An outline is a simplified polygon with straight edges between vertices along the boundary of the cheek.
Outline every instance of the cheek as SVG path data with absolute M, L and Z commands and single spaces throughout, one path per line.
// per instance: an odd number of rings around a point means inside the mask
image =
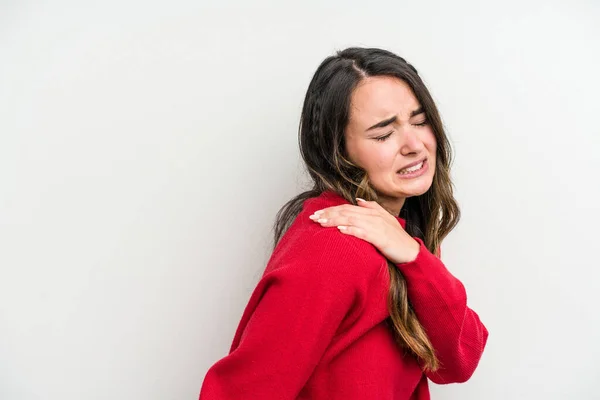
M 424 136 L 423 141 L 423 142 L 425 146 L 432 155 L 435 155 L 437 150 L 437 141 L 435 137 L 435 135 L 431 129 L 429 129 L 429 132 Z
M 394 160 L 390 154 L 391 152 L 383 146 L 371 145 L 373 144 L 364 142 L 362 143 L 351 143 L 347 144 L 347 148 L 350 159 L 368 172 L 372 173 L 385 168 L 390 164 L 390 160 Z
M 396 158 L 398 153 L 398 149 L 391 145 L 389 146 L 382 146 L 379 150 L 377 155 L 379 162 L 379 167 L 382 169 L 388 169 L 394 166 Z
M 397 156 L 397 150 L 391 143 L 385 143 L 383 144 L 379 143 L 373 146 L 369 146 L 368 151 L 366 151 L 365 163 L 371 167 L 371 172 L 380 171 L 386 171 L 394 165 L 394 161 Z
M 437 142 L 436 139 L 435 135 L 432 128 L 428 126 L 427 133 L 425 136 L 424 141 L 429 145 L 435 147 Z
M 435 137 L 435 135 L 431 129 L 430 129 L 428 133 L 424 139 L 424 144 L 427 149 L 431 159 L 432 159 L 433 163 L 431 165 L 435 167 L 436 166 L 437 158 L 437 141 Z
M 360 151 L 357 150 L 357 146 L 355 142 L 346 133 L 345 142 L 345 150 L 346 154 L 350 161 L 361 166 L 362 166 L 362 163 L 360 157 Z

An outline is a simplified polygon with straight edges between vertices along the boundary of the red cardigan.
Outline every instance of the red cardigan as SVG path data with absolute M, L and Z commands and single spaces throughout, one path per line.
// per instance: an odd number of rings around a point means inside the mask
M 389 289 L 389 274 L 385 258 L 370 243 L 340 232 L 334 227 L 323 227 L 308 218 L 319 209 L 348 203 L 334 192 L 325 192 L 321 196 L 305 201 L 303 209 L 276 247 L 243 315 L 228 355 L 214 364 L 206 374 L 200 393 L 200 400 L 256 399 L 260 400 L 291 399 L 364 400 L 371 399 L 386 400 L 429 399 L 427 378 L 439 384 L 466 381 L 473 373 L 483 352 L 488 333 L 477 314 L 467 306 L 467 298 L 463 284 L 449 272 L 439 258 L 430 253 L 420 240 L 420 252 L 414 261 L 397 265 L 407 281 L 409 298 L 419 320 L 424 327 L 442 365 L 436 373 L 424 373 L 415 359 L 400 349 L 385 322 L 388 317 L 387 296 Z M 405 220 L 397 219 L 404 226 Z

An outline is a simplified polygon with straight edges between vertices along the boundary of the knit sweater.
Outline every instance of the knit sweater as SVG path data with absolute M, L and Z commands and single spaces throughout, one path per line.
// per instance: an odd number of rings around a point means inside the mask
M 200 400 L 256 399 L 261 400 L 323 399 L 332 400 L 422 400 L 429 399 L 428 379 L 439 384 L 467 381 L 473 373 L 481 357 L 489 333 L 476 314 L 467 305 L 467 297 L 462 283 L 449 272 L 439 258 L 430 252 L 419 238 L 420 251 L 414 261 L 396 265 L 406 279 L 409 299 L 436 352 L 442 366 L 435 372 L 424 373 L 417 360 L 398 346 L 386 321 L 389 316 L 387 301 L 390 279 L 386 259 L 373 245 L 361 239 L 340 232 L 334 227 L 323 227 L 308 218 L 316 210 L 349 203 L 337 194 L 327 191 L 317 197 L 306 200 L 301 211 L 275 248 L 243 314 L 228 355 L 217 362 L 207 372 L 200 393 Z M 399 223 L 405 228 L 405 221 L 397 216 Z

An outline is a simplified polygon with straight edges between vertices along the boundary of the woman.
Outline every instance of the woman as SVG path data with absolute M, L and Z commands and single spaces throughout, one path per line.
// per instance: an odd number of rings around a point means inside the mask
M 440 241 L 456 226 L 461 213 L 453 196 L 450 175 L 451 151 L 437 108 L 415 68 L 395 54 L 380 49 L 348 48 L 322 61 L 309 86 L 302 111 L 299 135 L 301 153 L 314 183 L 313 189 L 292 199 L 279 211 L 275 227 L 275 248 L 263 275 L 246 307 L 228 356 L 217 362 L 206 374 L 199 399 L 377 399 L 382 400 L 429 399 L 428 378 L 436 383 L 464 382 L 474 373 L 489 334 L 476 313 L 467 306 L 464 286 L 446 268 L 439 258 Z

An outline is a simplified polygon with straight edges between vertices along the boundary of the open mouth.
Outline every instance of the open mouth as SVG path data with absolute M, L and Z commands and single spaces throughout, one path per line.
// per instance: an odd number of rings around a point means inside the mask
M 401 175 L 409 175 L 419 171 L 423 169 L 425 165 L 426 161 L 427 160 L 424 160 L 419 163 L 410 167 L 405 168 L 398 171 L 397 173 Z

